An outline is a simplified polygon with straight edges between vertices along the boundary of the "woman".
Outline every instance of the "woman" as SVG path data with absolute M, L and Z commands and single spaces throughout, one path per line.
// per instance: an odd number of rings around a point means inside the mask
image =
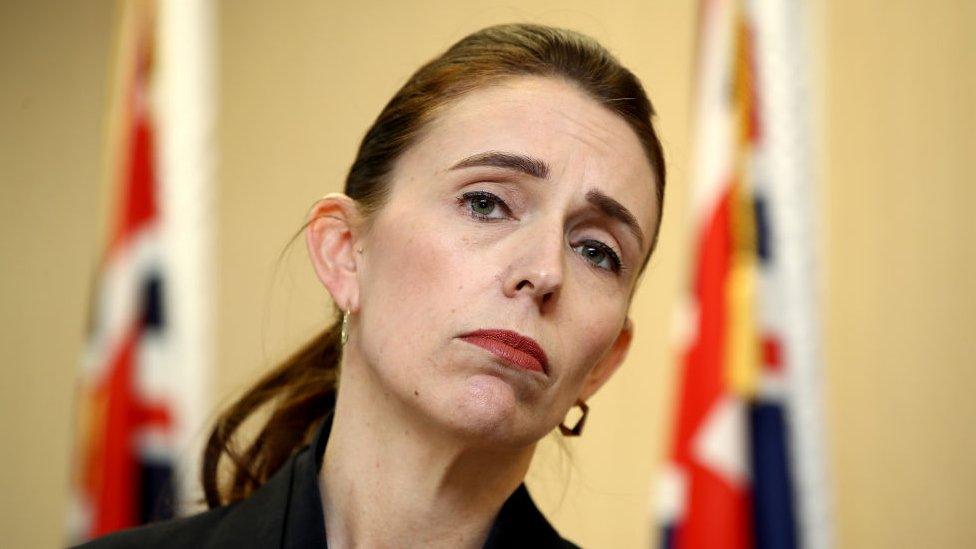
M 569 31 L 534 25 L 502 25 L 475 32 L 417 71 L 387 105 L 364 138 L 342 194 L 330 194 L 313 205 L 303 229 L 314 270 L 342 314 L 333 325 L 262 380 L 221 416 L 208 441 L 202 478 L 210 510 L 197 516 L 116 534 L 95 542 L 92 546 L 365 547 L 571 547 L 537 510 L 522 483 L 538 440 L 558 426 L 565 437 L 581 434 L 589 399 L 619 367 L 629 348 L 634 328 L 627 314 L 636 285 L 655 246 L 661 218 L 665 173 L 660 143 L 651 123 L 652 108 L 638 80 L 593 40 Z M 267 404 L 271 416 L 246 450 L 237 451 L 231 441 L 242 422 Z M 584 412 L 575 426 L 562 423 L 573 405 Z M 230 470 L 217 475 L 222 456 Z

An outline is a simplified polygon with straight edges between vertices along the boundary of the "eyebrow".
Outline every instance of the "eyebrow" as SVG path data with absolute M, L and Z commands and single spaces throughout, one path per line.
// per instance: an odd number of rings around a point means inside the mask
M 600 191 L 595 189 L 592 189 L 586 193 L 586 199 L 606 215 L 624 223 L 630 232 L 634 235 L 637 240 L 639 249 L 643 251 L 644 243 L 644 237 L 639 225 L 634 216 L 630 211 L 619 202 Z
M 496 151 L 483 152 L 463 159 L 449 169 L 454 170 L 480 166 L 497 167 L 518 171 L 535 178 L 544 179 L 548 177 L 550 170 L 548 165 L 542 160 L 525 155 Z
M 490 151 L 470 156 L 463 159 L 452 166 L 448 171 L 481 166 L 496 167 L 517 171 L 538 179 L 547 179 L 550 171 L 549 167 L 543 160 L 521 154 L 496 151 Z M 599 190 L 592 189 L 586 193 L 586 199 L 606 216 L 616 219 L 622 222 L 635 237 L 638 242 L 639 249 L 643 250 L 644 244 L 644 236 L 634 215 L 622 204 Z

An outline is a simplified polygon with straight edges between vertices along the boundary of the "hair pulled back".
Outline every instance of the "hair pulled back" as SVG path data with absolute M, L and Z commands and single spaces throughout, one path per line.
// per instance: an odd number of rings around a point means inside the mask
M 364 137 L 345 183 L 344 193 L 355 200 L 367 219 L 383 205 L 390 190 L 389 177 L 398 158 L 411 146 L 440 110 L 467 92 L 519 76 L 559 77 L 573 84 L 625 120 L 637 135 L 653 170 L 657 212 L 650 249 L 641 271 L 655 248 L 663 204 L 665 181 L 665 167 L 661 145 L 651 121 L 655 113 L 639 80 L 596 41 L 574 31 L 532 24 L 508 24 L 489 27 L 467 36 L 415 72 L 387 104 Z M 262 378 L 219 416 L 206 444 L 200 475 L 209 508 L 243 499 L 259 487 L 305 443 L 321 419 L 335 407 L 341 357 L 339 312 L 336 308 L 332 324 Z M 239 451 L 233 439 L 244 421 L 265 405 L 271 406 L 270 415 L 251 442 Z M 229 475 L 222 479 L 217 476 L 223 456 L 230 461 Z

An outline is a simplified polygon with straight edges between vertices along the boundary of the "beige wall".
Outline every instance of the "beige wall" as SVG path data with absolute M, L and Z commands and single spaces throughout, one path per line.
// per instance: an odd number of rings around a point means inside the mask
M 0 437 L 0 547 L 60 547 L 68 477 L 68 450 L 74 379 L 82 347 L 88 291 L 98 249 L 103 114 L 105 110 L 113 14 L 110 3 L 52 2 L 0 2 Z
M 300 241 L 274 273 L 273 262 L 315 198 L 338 188 L 362 134 L 382 105 L 415 67 L 457 38 L 486 24 L 521 19 L 574 27 L 599 38 L 642 78 L 657 107 L 672 174 L 659 253 L 633 305 L 638 337 L 627 364 L 593 401 L 587 431 L 565 462 L 552 444 L 543 445 L 528 479 L 540 505 L 564 534 L 589 547 L 646 547 L 653 536 L 647 511 L 653 468 L 665 451 L 675 369 L 669 345 L 669 321 L 684 268 L 689 104 L 695 15 L 692 2 L 617 2 L 599 9 L 591 2 L 518 2 L 519 8 L 465 2 L 341 3 L 224 2 L 220 22 L 219 212 L 218 375 L 214 398 L 224 400 L 322 323 L 328 302 L 307 267 Z M 975 150 L 976 13 L 969 2 L 828 2 L 822 4 L 815 26 L 823 68 L 822 215 L 827 412 L 837 538 L 844 547 L 961 547 L 976 544 L 969 492 L 976 488 L 975 401 L 965 397 L 976 385 L 972 356 L 976 353 L 976 224 L 968 213 L 976 195 L 963 170 Z M 72 382 L 80 355 L 88 289 L 102 237 L 100 179 L 114 3 L 21 2 L 0 4 L 0 347 L 0 423 L 5 442 L 0 458 L 0 547 L 58 547 L 66 497 Z
M 976 398 L 976 336 L 976 194 L 971 165 L 976 156 L 976 5 L 972 2 L 873 2 L 833 2 L 827 13 L 827 115 L 824 226 L 828 251 L 826 322 L 828 402 L 839 539 L 851 547 L 971 547 L 976 545 L 973 493 L 976 488 Z

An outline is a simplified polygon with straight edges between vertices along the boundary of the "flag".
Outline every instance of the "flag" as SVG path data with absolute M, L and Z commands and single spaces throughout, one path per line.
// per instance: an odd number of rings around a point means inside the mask
M 172 457 L 173 410 L 164 358 L 168 317 L 164 296 L 168 289 L 160 246 L 160 214 L 155 143 L 157 130 L 149 104 L 153 63 L 151 27 L 147 25 L 136 43 L 135 67 L 127 99 L 128 128 L 123 152 L 126 166 L 117 193 L 112 231 L 99 273 L 90 322 L 89 346 L 80 383 L 78 440 L 76 456 L 78 467 L 75 477 L 77 523 L 72 525 L 74 538 L 85 539 L 172 515 Z
M 661 545 L 669 549 L 825 547 L 829 545 L 820 406 L 820 358 L 817 342 L 814 211 L 809 120 L 810 102 L 805 45 L 805 14 L 801 5 L 780 0 L 705 0 L 701 3 L 695 107 L 695 166 L 692 192 L 690 285 L 677 322 L 680 359 L 676 411 L 670 454 L 660 485 Z
M 209 117 L 198 108 L 186 108 L 188 94 L 177 92 L 196 83 L 182 75 L 178 82 L 159 68 L 174 59 L 174 11 L 187 11 L 184 3 L 138 1 L 122 3 L 115 65 L 117 97 L 113 105 L 108 158 L 112 209 L 106 246 L 94 282 L 91 297 L 87 346 L 78 380 L 68 522 L 68 542 L 74 543 L 140 524 L 171 517 L 189 507 L 205 406 L 205 383 L 210 366 L 209 335 L 209 273 L 202 259 L 207 255 L 209 228 L 203 220 L 210 202 L 206 189 L 209 172 Z M 183 27 L 176 34 L 192 48 L 194 34 Z M 189 156 L 171 144 L 179 140 L 199 156 Z M 197 73 L 194 62 L 184 62 L 190 77 Z M 188 131 L 184 120 L 192 116 L 194 126 Z

